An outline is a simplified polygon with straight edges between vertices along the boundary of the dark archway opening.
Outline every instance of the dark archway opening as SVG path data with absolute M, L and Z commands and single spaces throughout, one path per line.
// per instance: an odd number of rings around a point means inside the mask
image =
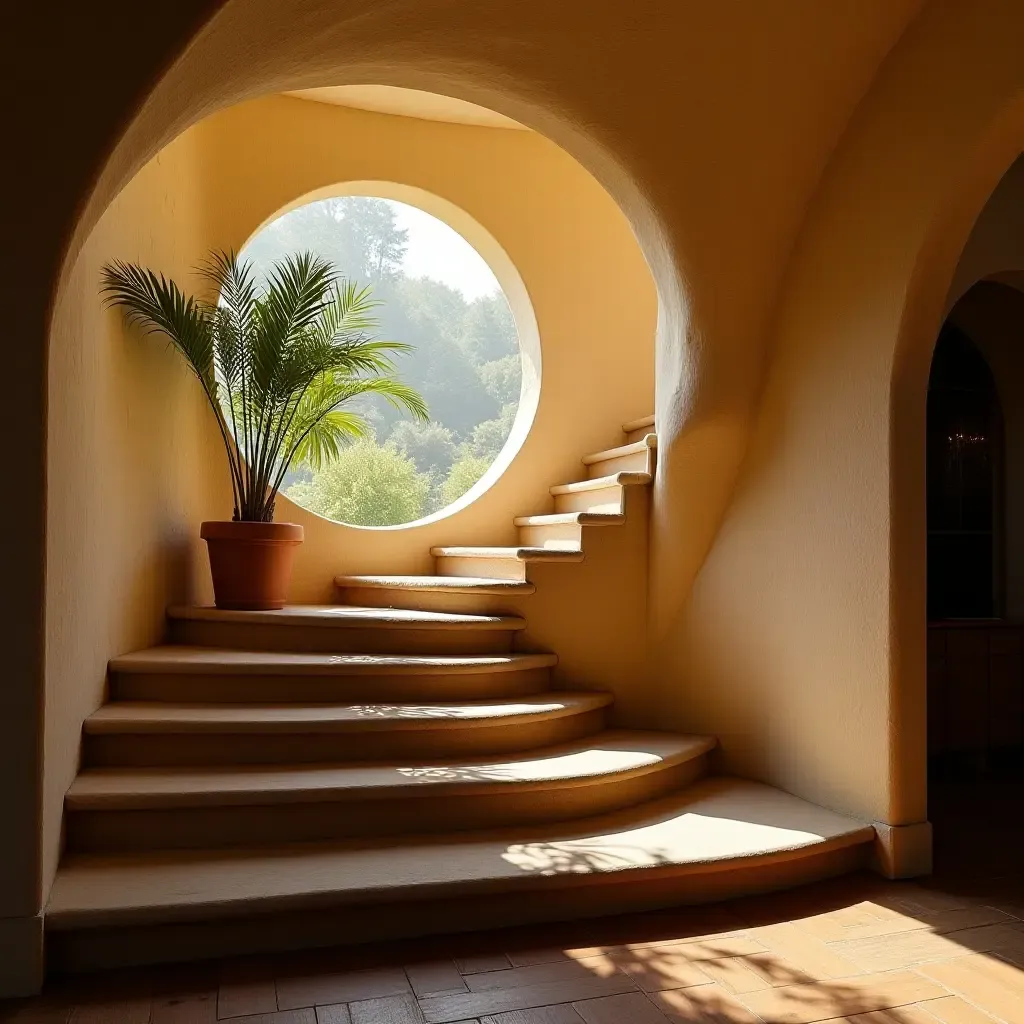
M 985 358 L 964 331 L 948 320 L 941 331 L 934 353 L 929 381 L 927 408 L 927 596 L 929 620 L 990 618 L 1002 612 L 1002 575 L 997 566 L 997 533 L 999 480 L 1002 472 L 1002 418 L 995 382 Z
M 1016 590 L 1024 569 L 1016 551 L 1016 493 L 1024 484 L 1024 466 L 1018 466 L 1017 419 L 1024 414 L 1024 295 L 994 282 L 984 282 L 972 288 L 952 310 L 941 331 L 933 355 L 927 401 L 927 539 L 929 811 L 935 831 L 934 856 L 938 876 L 962 878 L 1013 873 L 1024 841 L 1019 815 L 1005 812 L 1021 801 L 1024 772 L 1024 623 Z

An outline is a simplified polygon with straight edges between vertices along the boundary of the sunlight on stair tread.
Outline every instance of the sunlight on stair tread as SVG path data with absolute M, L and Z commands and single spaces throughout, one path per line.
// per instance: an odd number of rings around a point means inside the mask
M 683 793 L 644 806 L 557 827 L 537 827 L 532 840 L 510 842 L 508 832 L 479 833 L 454 841 L 396 841 L 384 847 L 363 842 L 341 842 L 241 851 L 195 851 L 134 856 L 72 856 L 55 884 L 48 913 L 51 928 L 78 927 L 80 921 L 196 919 L 229 912 L 232 906 L 251 910 L 302 906 L 329 893 L 338 904 L 365 899 L 373 892 L 450 893 L 470 885 L 476 892 L 508 885 L 512 880 L 572 873 L 599 874 L 691 866 L 738 858 L 755 858 L 830 843 L 862 843 L 867 826 L 763 785 L 720 777 L 696 784 Z
M 272 792 L 351 790 L 363 794 L 368 790 L 445 783 L 500 782 L 521 783 L 564 780 L 604 776 L 661 765 L 667 758 L 658 752 L 595 749 L 531 760 L 496 762 L 480 764 L 429 764 L 414 766 L 387 766 L 371 765 L 239 767 L 231 765 L 220 771 L 204 769 L 94 769 L 79 776 L 68 796 L 77 807 L 81 795 L 100 799 L 106 794 L 142 797 L 209 792 L 251 794 L 255 799 Z
M 253 705 L 163 704 L 156 706 L 142 702 L 121 702 L 103 707 L 89 719 L 92 727 L 123 722 L 139 725 L 144 723 L 237 724 L 253 723 L 263 725 L 276 722 L 357 721 L 368 719 L 426 719 L 439 718 L 468 720 L 562 712 L 580 704 L 607 703 L 600 695 L 587 694 L 557 699 L 545 694 L 545 699 L 518 702 L 484 703 L 360 704 L 356 705 L 314 704 L 296 706 L 276 704 Z
M 287 605 L 282 609 L 251 611 L 221 609 L 211 606 L 176 606 L 168 609 L 168 617 L 173 618 L 254 621 L 287 621 L 291 619 L 313 619 L 333 623 L 360 622 L 366 620 L 384 621 L 389 623 L 466 624 L 502 622 L 507 617 L 487 615 L 429 611 L 397 608 L 384 608 L 334 604 L 311 605 Z

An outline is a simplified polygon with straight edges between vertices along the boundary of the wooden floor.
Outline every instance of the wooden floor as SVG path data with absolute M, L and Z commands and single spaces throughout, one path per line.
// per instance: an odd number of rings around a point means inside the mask
M 54 979 L 42 997 L 0 1009 L 2 1021 L 90 1024 L 209 1024 L 226 1019 L 241 1024 L 610 1024 L 663 1024 L 667 1021 L 721 1024 L 806 1024 L 827 1020 L 872 1024 L 1024 1024 L 1024 788 L 990 788 L 949 793 L 932 815 L 937 829 L 937 874 L 921 883 L 888 883 L 866 874 L 804 889 L 715 906 L 397 945 L 336 950 L 74 979 Z

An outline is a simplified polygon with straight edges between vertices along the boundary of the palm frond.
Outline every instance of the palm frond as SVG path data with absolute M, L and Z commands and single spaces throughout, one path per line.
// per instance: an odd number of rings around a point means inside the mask
M 416 421 L 429 422 L 429 410 L 425 401 L 418 391 L 403 382 L 391 377 L 368 377 L 349 380 L 351 390 L 345 401 L 362 394 L 377 394 L 382 396 L 392 407 L 410 413 Z
M 374 299 L 369 286 L 360 287 L 352 280 L 335 281 L 327 304 L 316 325 L 318 331 L 328 343 L 346 339 L 354 335 L 364 335 L 375 331 L 379 326 L 379 319 L 371 312 L 382 305 L 382 301 Z
M 167 336 L 196 373 L 216 414 L 232 474 L 236 518 L 266 522 L 272 518 L 276 493 L 290 464 L 297 459 L 317 470 L 336 459 L 345 441 L 365 436 L 369 428 L 360 414 L 340 408 L 358 395 L 377 394 L 419 420 L 428 420 L 427 406 L 418 392 L 395 377 L 394 355 L 412 349 L 408 344 L 375 338 L 378 321 L 373 311 L 380 305 L 369 289 L 339 278 L 332 264 L 308 252 L 290 256 L 272 266 L 265 293 L 258 292 L 251 266 L 231 252 L 212 252 L 198 271 L 220 293 L 216 303 L 185 296 L 173 281 L 142 267 L 117 261 L 104 267 L 103 288 L 110 304 L 122 307 L 129 322 Z
M 344 442 L 365 438 L 371 434 L 368 422 L 358 413 L 335 410 L 327 413 L 312 423 L 292 451 L 292 462 L 306 465 L 316 473 L 338 458 Z
M 206 306 L 193 297 L 186 297 L 174 281 L 147 269 L 115 260 L 104 268 L 102 291 L 106 294 L 108 305 L 122 307 L 129 323 L 140 327 L 148 333 L 163 333 L 185 357 L 192 369 L 210 391 L 215 391 L 214 360 L 214 335 L 210 313 Z
M 247 326 L 254 312 L 258 294 L 252 267 L 249 262 L 240 262 L 233 251 L 227 252 L 212 251 L 197 269 L 201 276 L 216 288 L 219 299 L 219 304 L 227 309 L 242 329 Z

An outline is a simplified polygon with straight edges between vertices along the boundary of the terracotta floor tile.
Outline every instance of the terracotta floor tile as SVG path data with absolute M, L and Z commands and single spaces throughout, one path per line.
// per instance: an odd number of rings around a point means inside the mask
M 681 1022 L 688 1024 L 762 1024 L 761 1020 L 735 998 L 717 985 L 709 984 L 705 986 L 655 993 L 649 997 L 659 1010 L 674 1024 Z
M 509 968 L 511 964 L 506 954 L 495 954 L 456 958 L 457 969 L 464 975 L 489 972 Z
M 578 960 L 572 960 L 466 975 L 464 981 L 469 991 L 478 992 L 521 987 L 527 985 L 567 982 L 593 977 L 607 977 L 617 973 L 618 967 L 610 956 L 601 955 Z
M 964 1001 L 957 996 L 949 996 L 940 999 L 930 1000 L 920 1005 L 934 1018 L 944 1024 L 994 1024 L 995 1018 Z
M 1024 972 L 1019 968 L 985 954 L 975 954 L 940 963 L 922 965 L 917 971 L 921 975 L 935 980 L 967 1002 L 1011 1024 L 1024 1021 Z
M 614 947 L 600 947 L 584 947 L 572 949 L 544 948 L 532 950 L 523 950 L 506 954 L 513 967 L 522 967 L 568 960 L 581 959 L 604 954 Z
M 797 927 L 825 942 L 869 936 L 918 927 L 927 927 L 924 923 L 905 914 L 899 913 L 872 901 L 862 901 L 851 906 L 841 908 L 825 913 L 792 921 Z
M 570 1004 L 560 1004 L 551 1006 L 512 1011 L 484 1017 L 480 1019 L 480 1024 L 583 1024 L 583 1020 Z M 460 1022 L 460 1024 L 471 1024 L 471 1022 Z
M 744 992 L 759 991 L 773 986 L 762 975 L 750 969 L 746 957 L 732 957 L 701 962 L 701 969 L 711 981 L 722 986 L 730 992 Z
M 422 1016 L 415 998 L 410 995 L 400 995 L 350 1003 L 349 1008 L 352 1024 L 421 1024 Z
M 277 982 L 277 994 L 278 1004 L 281 1009 L 287 1009 L 341 1003 L 407 993 L 411 990 L 404 971 L 398 967 L 354 972 L 279 978 Z
M 282 1011 L 239 1018 L 239 1024 L 318 1024 L 314 1010 L 310 1008 Z
M 407 965 L 405 970 L 415 996 L 424 996 L 453 991 L 466 991 L 466 985 L 453 960 L 440 960 L 431 962 Z
M 969 908 L 977 905 L 978 900 L 970 897 L 927 888 L 909 883 L 902 883 L 884 897 L 886 903 L 895 909 L 910 913 L 925 912 L 939 912 Z
M 697 963 L 685 954 L 685 945 L 675 946 L 661 946 L 617 951 L 611 954 L 609 961 L 630 977 L 642 991 L 649 992 L 687 987 L 704 984 L 708 981 L 708 977 Z
M 766 951 L 767 947 L 760 941 L 748 934 L 739 932 L 731 932 L 700 937 L 699 939 L 683 939 L 670 942 L 628 944 L 617 948 L 621 950 L 637 951 L 642 950 L 662 950 L 676 952 L 690 960 L 697 961 L 744 955 Z
M 863 968 L 851 959 L 791 923 L 781 923 L 774 925 L 752 929 L 749 934 L 808 978 L 821 980 L 849 977 L 863 973 Z
M 851 913 L 838 912 L 793 922 L 801 929 L 809 932 L 824 942 L 832 942 L 875 937 L 916 930 L 928 930 L 940 933 L 991 924 L 1010 923 L 1010 916 L 990 906 L 975 906 L 942 911 L 920 911 L 913 914 L 877 904 L 861 904 L 856 907 L 847 908 Z
M 666 1024 L 667 1018 L 653 1003 L 641 994 L 623 994 L 573 1003 L 574 1009 L 587 1024 L 646 1024 Z
M 526 1009 L 637 991 L 632 981 L 622 973 L 607 978 L 591 977 L 555 983 L 524 986 L 483 992 L 429 997 L 419 1001 L 427 1024 L 446 1024 L 471 1018 L 497 1014 L 513 1010 Z
M 829 980 L 807 985 L 796 985 L 737 995 L 746 1006 L 768 1024 L 804 1024 L 906 1005 L 948 994 L 934 982 L 908 971 Z
M 899 1007 L 895 1009 L 884 1009 L 847 1017 L 842 1019 L 849 1024 L 935 1024 L 935 1018 L 924 1008 L 927 1004 L 919 1004 Z
M 952 958 L 978 952 L 987 952 L 1002 949 L 1024 949 L 1024 929 L 1013 923 L 1006 925 L 990 925 L 944 933 L 938 933 L 927 930 L 917 930 L 883 936 L 845 941 L 831 944 L 831 948 L 858 964 L 866 971 L 883 971 L 899 969 L 930 961 Z
M 347 1004 L 337 1004 L 333 1005 L 316 1007 L 315 1011 L 317 1024 L 351 1024 L 351 1016 Z

